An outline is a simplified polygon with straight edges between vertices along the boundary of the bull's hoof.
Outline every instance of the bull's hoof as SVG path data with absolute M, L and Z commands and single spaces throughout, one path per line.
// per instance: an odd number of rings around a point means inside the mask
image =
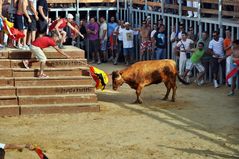
M 161 100 L 167 100 L 168 98 L 169 97 L 165 97 Z
M 173 102 L 175 102 L 175 99 L 170 100 Z
M 142 104 L 142 101 L 140 100 L 136 100 L 136 101 L 132 103 L 134 104 Z

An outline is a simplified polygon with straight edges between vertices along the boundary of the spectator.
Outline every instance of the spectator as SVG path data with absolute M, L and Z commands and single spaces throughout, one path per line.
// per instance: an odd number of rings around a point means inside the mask
M 18 46 L 16 46 L 20 49 L 27 50 L 29 50 L 29 48 L 26 44 L 27 36 L 28 23 L 29 24 L 32 22 L 30 16 L 28 14 L 27 10 L 28 4 L 28 0 L 19 0 L 17 4 L 17 11 L 15 16 L 14 27 L 20 30 L 25 36 L 23 39 L 22 44 L 21 43 L 21 39 L 18 40 Z
M 152 46 L 151 51 L 151 58 L 150 56 L 151 60 L 154 59 L 154 53 L 156 50 L 155 51 L 156 47 L 154 42 L 153 44 L 154 39 L 154 35 L 157 31 L 157 25 L 156 23 L 153 24 L 153 28 L 150 34 L 150 40 L 152 45 L 151 48 Z
M 182 32 L 182 39 L 178 42 L 176 46 L 176 51 L 177 49 L 180 53 L 179 58 L 179 75 L 183 75 L 184 73 L 184 71 L 187 59 L 190 58 L 191 45 L 195 43 L 190 39 L 187 38 L 187 34 L 186 32 Z
M 108 58 L 107 49 L 107 25 L 104 17 L 101 17 L 100 20 L 100 24 L 101 22 L 100 27 L 99 33 L 100 47 L 100 51 L 102 52 L 103 56 L 103 62 L 107 62 Z M 100 64 L 100 61 L 98 61 L 98 64 Z
M 111 17 L 110 20 L 110 21 L 107 26 L 107 32 L 108 42 L 108 46 L 110 46 L 110 38 L 115 38 L 114 35 L 115 37 L 114 33 L 116 26 L 117 28 L 117 23 L 115 21 L 115 17 Z M 110 49 L 109 48 L 108 54 L 112 56 L 108 59 L 109 61 L 113 60 L 113 54 L 114 48 Z
M 125 30 L 124 22 L 123 20 L 119 20 L 118 23 L 118 25 L 115 30 L 115 34 L 116 34 L 118 38 L 117 41 L 118 46 L 116 47 L 118 47 L 115 57 L 114 61 L 114 65 L 117 65 L 119 56 L 122 54 L 123 46 L 123 35 L 122 35 L 124 28 Z
M 231 70 L 230 66 L 231 67 L 232 56 L 231 58 L 232 50 L 232 46 L 231 33 L 229 29 L 226 29 L 226 36 L 223 43 L 224 43 L 224 51 L 226 54 L 225 59 L 226 57 L 226 74 L 228 74 Z M 231 77 L 228 81 L 228 85 L 230 86 L 232 82 L 232 81 Z
M 86 37 L 87 33 L 86 28 L 85 24 L 86 26 L 85 22 L 86 24 L 85 20 L 81 20 L 79 25 L 80 29 L 80 33 L 85 37 Z M 81 49 L 85 49 L 85 38 L 81 37 L 80 35 L 79 39 L 80 43 L 80 47 Z
M 176 55 L 175 48 L 176 48 L 177 42 L 177 35 L 178 37 L 176 30 L 176 26 L 172 26 L 172 31 L 170 37 L 170 41 L 172 44 L 172 49 L 171 47 L 172 52 L 172 56 L 175 61 L 176 59 L 175 54 L 177 57 L 178 55 Z
M 228 96 L 233 96 L 235 94 L 236 84 L 236 80 L 239 73 L 239 40 L 235 40 L 234 42 L 233 40 L 233 49 L 232 58 L 231 65 L 232 69 L 237 68 L 237 73 L 236 71 L 232 77 L 231 93 L 230 91 L 228 94 Z
M 37 22 L 39 19 L 37 11 L 37 0 L 28 0 L 29 6 L 27 10 L 29 15 L 31 19 L 31 23 L 28 24 L 28 35 L 27 33 L 28 37 L 27 37 L 28 39 L 27 44 L 30 45 L 31 45 L 31 42 L 35 41 L 36 35 L 37 26 Z
M 194 41 L 195 43 L 198 39 L 198 37 L 195 33 L 194 35 L 194 30 L 192 26 L 190 26 L 189 29 L 188 33 L 186 34 L 188 34 L 188 38 Z
M 166 38 L 165 29 L 164 25 L 161 25 L 158 29 L 156 33 L 154 35 L 154 40 L 156 41 L 154 41 L 156 45 L 156 47 L 155 58 L 158 60 L 167 58 L 166 57 L 166 40 L 167 42 Z
M 99 37 L 98 36 L 99 30 L 99 26 L 95 19 L 95 18 L 92 17 L 90 20 L 90 22 L 87 26 L 87 32 L 90 46 L 89 48 L 89 52 L 92 56 L 92 63 L 96 62 L 96 55 L 97 57 L 98 63 L 100 64 L 101 62 L 98 50 L 98 41 Z
M 140 46 L 140 60 L 143 60 L 144 53 L 148 51 L 151 47 L 151 41 L 149 39 L 150 32 L 150 28 L 151 27 L 147 26 L 146 21 L 143 21 L 142 26 L 139 30 L 140 32 L 141 41 Z
M 42 35 L 46 34 L 48 27 L 48 7 L 47 0 L 39 0 L 37 1 L 37 5 L 38 15 L 39 19 L 37 23 L 37 30 L 39 34 L 39 36 L 44 36 Z
M 133 47 L 134 47 L 133 43 L 134 39 L 133 40 L 134 36 L 134 32 L 130 27 L 130 26 L 129 22 L 126 22 L 125 25 L 125 29 L 121 30 L 121 32 L 118 33 L 121 33 L 122 31 L 123 42 L 123 52 L 125 60 L 125 64 L 128 65 L 129 65 L 130 62 L 131 64 L 131 59 L 133 52 Z
M 179 26 L 179 30 L 177 34 L 178 36 L 177 37 L 177 41 L 180 41 L 182 38 L 182 33 L 185 32 L 185 28 L 183 23 L 180 23 Z
M 203 33 L 202 31 L 202 36 L 200 40 L 199 38 L 199 40 L 197 44 L 197 45 L 201 42 L 205 43 L 204 44 L 204 54 L 202 58 L 201 57 L 201 61 L 205 69 L 205 73 L 207 78 L 209 78 L 209 67 L 212 63 L 212 58 L 211 54 L 208 53 L 208 49 L 210 40 L 207 32 L 205 30 Z
M 190 60 L 187 61 L 186 65 L 186 69 L 183 77 L 186 78 L 184 77 L 188 76 L 188 74 L 195 66 L 196 68 L 197 69 L 199 73 L 195 82 L 200 86 L 200 85 L 204 84 L 203 76 L 205 72 L 205 69 L 201 63 L 200 60 L 204 53 L 204 48 L 203 50 L 204 44 L 203 42 L 199 42 L 198 47 L 199 48 L 195 50 L 197 51 L 194 51 L 190 59 Z
M 221 66 L 222 70 L 222 74 L 224 79 L 225 77 L 225 63 L 224 56 L 225 58 L 223 47 L 223 38 L 219 37 L 219 35 L 218 31 L 214 31 L 213 34 L 213 39 L 210 41 L 209 46 L 209 52 L 212 56 L 212 67 L 213 79 L 214 87 L 217 88 L 219 87 L 218 82 L 218 76 L 219 66 Z

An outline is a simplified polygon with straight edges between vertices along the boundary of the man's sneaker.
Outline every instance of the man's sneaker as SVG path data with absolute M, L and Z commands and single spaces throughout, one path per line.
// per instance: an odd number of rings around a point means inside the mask
M 98 65 L 102 63 L 101 62 L 99 59 L 97 63 Z
M 202 86 L 204 84 L 204 80 L 200 80 L 202 81 L 198 81 L 197 84 L 198 86 Z
M 190 77 L 188 76 L 186 76 L 186 82 L 189 83 L 190 83 Z
M 213 80 L 214 86 L 216 88 L 220 87 L 219 86 L 217 80 Z
M 47 78 L 50 77 L 45 74 L 41 74 L 37 77 L 42 78 Z
M 20 49 L 25 50 L 30 50 L 30 48 L 26 45 L 25 45 Z
M 234 91 L 233 93 L 232 91 L 228 93 L 227 96 L 234 96 Z
M 28 60 L 24 60 L 22 61 L 25 68 L 28 69 L 29 69 L 29 61 Z

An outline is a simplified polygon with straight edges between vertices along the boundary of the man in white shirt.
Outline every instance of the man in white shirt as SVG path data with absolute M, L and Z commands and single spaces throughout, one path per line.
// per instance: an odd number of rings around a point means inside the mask
M 118 25 L 115 29 L 115 32 L 114 32 L 117 36 L 117 51 L 115 53 L 115 57 L 113 61 L 113 64 L 116 65 L 117 65 L 119 56 L 122 54 L 123 47 L 123 43 L 122 30 L 123 30 L 125 29 L 124 22 L 123 20 L 118 20 Z
M 188 59 L 191 57 L 189 56 L 191 52 L 191 47 L 194 43 L 194 41 L 190 39 L 187 38 L 187 34 L 186 32 L 182 32 L 182 38 L 176 45 L 176 49 L 179 50 L 180 53 L 179 58 L 179 75 L 183 75 L 184 73 L 185 68 L 187 60 Z
M 123 46 L 123 52 L 125 60 L 125 64 L 128 65 L 129 65 L 130 61 L 131 61 L 131 57 L 133 53 L 133 49 L 134 45 L 133 46 L 134 35 L 134 31 L 130 29 L 130 25 L 129 22 L 126 22 L 125 24 L 125 28 L 123 31 L 122 29 L 120 33 L 119 31 L 120 35 L 122 32 Z
M 212 56 L 213 58 L 212 63 L 212 67 L 213 79 L 214 87 L 217 88 L 219 87 L 218 82 L 218 73 L 220 65 L 221 65 L 223 78 L 225 78 L 225 67 L 226 65 L 224 56 L 225 56 L 224 52 L 223 43 L 224 39 L 220 37 L 219 38 L 219 33 L 218 31 L 214 31 L 213 34 L 213 39 L 210 41 L 209 46 L 209 52 Z
M 100 25 L 99 35 L 100 45 L 100 49 L 103 54 L 104 61 L 105 63 L 108 59 L 107 48 L 107 25 L 105 21 L 105 19 L 106 18 L 102 17 L 100 19 L 101 24 Z M 98 64 L 100 64 L 100 61 L 98 61 Z

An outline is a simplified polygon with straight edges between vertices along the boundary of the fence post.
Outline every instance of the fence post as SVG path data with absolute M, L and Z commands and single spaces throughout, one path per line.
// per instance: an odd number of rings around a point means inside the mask
M 80 20 L 79 19 L 80 15 L 79 17 L 79 1 L 81 0 L 76 0 L 76 23 L 79 25 Z
M 218 23 L 220 30 L 220 36 L 222 37 L 223 36 L 222 23 L 222 0 L 219 0 L 218 3 Z
M 182 0 L 179 0 L 179 20 L 181 24 L 182 21 Z
M 201 0 L 198 0 L 198 8 L 197 12 L 198 10 L 197 16 L 198 14 L 198 18 L 199 32 L 199 37 L 202 38 L 201 36 L 202 34 L 202 29 L 201 16 Z
M 129 20 L 132 25 L 133 25 L 133 21 L 132 16 L 133 18 L 132 13 L 132 0 L 130 0 L 130 4 L 129 13 Z
M 117 0 L 117 6 L 116 19 L 119 20 L 119 6 L 120 8 L 119 4 L 119 0 Z

